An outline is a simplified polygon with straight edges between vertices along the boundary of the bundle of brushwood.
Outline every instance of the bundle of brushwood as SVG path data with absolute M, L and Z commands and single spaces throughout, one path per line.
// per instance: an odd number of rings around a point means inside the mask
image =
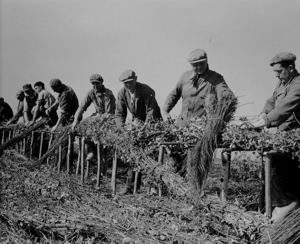
M 4 150 L 18 142 L 25 138 L 29 135 L 31 134 L 31 132 L 36 130 L 39 128 L 40 128 L 49 122 L 49 119 L 45 118 L 44 118 L 40 120 L 33 125 L 28 127 L 22 127 L 22 132 L 16 136 L 15 136 L 0 146 L 0 156 L 2 156 Z M 11 125 L 10 128 L 13 128 Z M 19 127 L 21 126 L 16 126 Z
M 218 100 L 214 94 L 208 94 L 205 99 L 206 119 L 206 124 L 204 133 L 195 146 L 190 150 L 188 154 L 187 165 L 188 177 L 190 182 L 191 188 L 190 193 L 195 202 L 200 202 L 203 194 L 203 190 L 205 182 L 211 166 L 214 151 L 217 147 L 218 143 L 218 139 L 228 123 L 232 120 L 237 107 L 237 98 L 233 95 L 229 96 L 225 96 Z

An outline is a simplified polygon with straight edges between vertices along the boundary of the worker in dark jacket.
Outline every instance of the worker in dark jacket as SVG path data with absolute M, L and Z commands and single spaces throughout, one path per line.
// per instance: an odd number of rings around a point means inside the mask
M 146 122 L 153 120 L 162 119 L 160 109 L 157 103 L 154 90 L 147 85 L 137 82 L 137 76 L 133 70 L 126 70 L 120 75 L 119 80 L 123 83 L 124 87 L 119 91 L 117 98 L 116 105 L 116 109 L 115 116 L 117 125 L 121 126 L 125 123 L 127 115 L 127 108 L 131 112 L 133 120 L 137 119 Z
M 258 119 L 252 124 L 254 128 L 264 127 L 268 128 L 274 133 L 277 131 L 286 131 L 300 126 L 300 76 L 295 67 L 296 56 L 292 53 L 284 52 L 276 55 L 272 58 L 270 64 L 272 67 L 278 82 L 273 94 L 267 101 Z M 273 209 L 272 214 L 272 221 L 279 222 L 291 212 L 298 207 L 300 198 L 300 175 L 297 161 L 284 155 L 282 156 L 273 156 L 271 179 L 271 201 Z
M 59 94 L 57 98 L 55 103 L 49 108 L 46 110 L 46 114 L 49 116 L 50 112 L 57 109 L 58 117 L 58 119 L 56 125 L 52 127 L 51 132 L 55 131 L 59 125 L 63 125 L 64 126 L 69 124 L 73 122 L 74 116 L 79 106 L 78 99 L 74 91 L 71 87 L 67 86 L 61 82 L 61 80 L 55 78 L 50 81 L 50 86 L 54 92 L 56 92 Z
M 4 100 L 4 98 L 0 97 L 0 123 L 5 122 L 6 122 L 12 118 L 13 116 L 13 112 L 11 108 L 8 103 L 7 104 Z
M 121 126 L 125 124 L 126 119 L 127 115 L 127 108 L 132 113 L 133 120 L 137 119 L 144 122 L 149 122 L 154 120 L 158 120 L 162 118 L 159 107 L 155 98 L 155 94 L 154 90 L 147 85 L 137 82 L 137 76 L 133 70 L 126 70 L 120 75 L 119 80 L 123 83 L 124 87 L 120 90 L 117 97 L 116 106 L 115 118 L 117 126 Z M 125 194 L 132 193 L 132 189 L 133 183 L 135 177 L 135 173 L 133 169 L 129 169 L 128 174 L 126 186 L 120 194 Z M 138 189 L 141 182 L 141 175 L 142 174 L 138 173 Z
M 6 123 L 6 127 L 7 126 L 11 124 L 14 124 L 18 122 L 19 118 L 23 116 L 24 97 L 25 97 L 23 90 L 19 90 L 16 94 L 16 98 L 19 100 L 17 111 L 16 113 L 11 120 L 10 120 Z
M 226 96 L 233 93 L 232 92 L 227 85 L 222 75 L 221 75 L 216 72 L 209 69 L 207 55 L 205 51 L 201 49 L 196 49 L 189 54 L 188 61 L 191 64 L 192 70 L 183 73 L 175 87 L 170 93 L 167 98 L 162 109 L 162 114 L 165 120 L 171 117 L 169 113 L 175 105 L 176 105 L 180 98 L 182 98 L 182 109 L 179 118 L 184 119 L 189 119 L 191 118 L 205 115 L 204 103 L 204 99 L 206 95 L 211 93 L 216 94 L 219 100 L 222 96 Z

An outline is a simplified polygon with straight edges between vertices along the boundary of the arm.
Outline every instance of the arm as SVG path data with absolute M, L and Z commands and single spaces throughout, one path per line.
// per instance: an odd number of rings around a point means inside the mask
M 119 127 L 123 126 L 125 123 L 127 115 L 127 107 L 125 101 L 125 95 L 122 91 L 124 90 L 122 88 L 118 94 L 117 100 L 116 103 L 115 117 L 116 125 Z
M 112 92 L 110 92 L 108 97 L 105 98 L 105 112 L 110 114 L 114 114 L 116 109 L 116 100 Z
M 8 121 L 6 125 L 12 124 L 16 123 L 23 114 L 23 108 L 24 104 L 23 101 L 20 101 L 18 107 L 18 109 L 16 113 L 10 121 Z
M 158 107 L 157 102 L 155 98 L 155 92 L 150 87 L 150 89 L 145 91 L 144 95 L 145 99 L 146 113 L 146 118 L 145 122 L 148 122 L 152 120 L 157 119 L 156 116 Z

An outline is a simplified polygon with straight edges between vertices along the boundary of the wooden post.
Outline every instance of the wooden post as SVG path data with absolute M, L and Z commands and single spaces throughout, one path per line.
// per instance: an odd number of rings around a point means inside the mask
M 164 145 L 160 145 L 159 151 L 159 155 L 158 162 L 159 164 L 163 164 L 164 162 L 164 153 L 165 149 Z M 160 198 L 162 195 L 162 188 L 160 185 L 158 188 L 158 194 Z
M 2 137 L 1 140 L 2 138 L 1 144 L 4 144 L 5 140 L 5 129 L 3 129 L 2 132 Z
M 62 160 L 62 144 L 59 145 L 58 154 L 58 172 L 60 172 Z
M 33 151 L 34 137 L 34 131 L 32 131 L 31 139 L 30 148 L 30 153 L 29 157 L 31 160 Z
M 138 181 L 139 176 L 140 172 L 138 171 L 135 172 L 134 188 L 133 193 L 136 194 L 137 193 Z
M 265 195 L 265 175 L 264 166 L 263 157 L 264 155 L 262 151 L 261 156 L 261 168 L 260 185 L 260 193 L 259 197 L 258 212 L 262 213 L 264 207 Z
M 223 173 L 224 180 L 221 192 L 221 198 L 224 202 L 225 201 L 227 200 L 228 188 L 228 184 L 230 176 L 230 168 L 231 156 L 231 152 L 228 152 L 222 151 L 221 156 L 222 161 Z
M 12 132 L 13 132 L 11 128 L 9 131 L 8 139 L 10 139 L 8 140 L 12 139 L 13 135 L 12 137 Z
M 271 170 L 273 155 L 269 154 L 267 154 L 267 156 L 265 164 L 265 194 L 266 212 L 267 216 L 270 218 L 272 214 L 271 203 Z
M 97 148 L 97 162 L 98 166 L 97 171 L 97 180 L 96 187 L 100 187 L 100 183 L 101 171 L 101 154 L 100 150 L 101 150 L 100 142 L 99 142 L 96 144 Z
M 54 135 L 55 134 L 51 133 L 48 145 L 48 151 L 51 146 Z M 47 163 L 49 166 L 50 155 L 47 159 Z
M 116 193 L 116 182 L 117 166 L 117 150 L 115 150 L 114 160 L 113 161 L 112 176 L 111 187 L 112 185 L 112 191 L 113 197 Z
M 44 132 L 41 132 L 40 142 L 39 155 L 39 160 L 41 158 L 42 154 L 43 145 L 44 137 Z
M 78 175 L 79 173 L 80 164 L 81 154 L 82 149 L 81 148 L 81 137 L 78 137 L 78 158 L 76 167 L 76 171 L 75 174 Z
M 70 134 L 68 136 L 68 144 L 67 159 L 67 172 L 70 173 L 71 158 L 73 154 L 73 136 L 74 135 Z
M 26 136 L 23 140 L 23 155 L 27 154 L 26 153 Z
M 84 153 L 85 149 L 85 137 L 82 137 L 81 142 L 82 143 L 81 148 L 81 182 L 84 183 L 84 170 L 85 152 Z

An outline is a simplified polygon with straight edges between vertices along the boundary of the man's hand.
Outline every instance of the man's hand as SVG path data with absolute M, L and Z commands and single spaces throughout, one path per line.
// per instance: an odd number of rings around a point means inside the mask
M 11 123 L 11 121 L 8 121 L 6 124 L 6 126 L 9 126 Z
M 74 131 L 77 124 L 78 124 L 78 120 L 75 119 L 73 123 L 72 124 L 72 131 Z
M 52 127 L 51 132 L 55 132 L 58 127 L 57 125 L 56 125 Z
M 29 124 L 29 126 L 30 126 L 34 125 L 35 121 L 31 121 Z
M 171 115 L 167 112 L 163 110 L 162 111 L 162 116 L 164 121 L 166 121 L 170 119 L 171 119 Z
M 27 121 L 23 124 L 27 127 L 31 126 L 30 125 L 30 121 Z
M 49 109 L 51 108 L 49 108 L 45 110 L 45 113 L 48 117 L 49 115 L 51 110 Z
M 253 128 L 260 128 L 265 126 L 265 120 L 261 118 L 260 118 L 255 121 L 251 123 L 249 121 L 250 126 L 251 124 Z

